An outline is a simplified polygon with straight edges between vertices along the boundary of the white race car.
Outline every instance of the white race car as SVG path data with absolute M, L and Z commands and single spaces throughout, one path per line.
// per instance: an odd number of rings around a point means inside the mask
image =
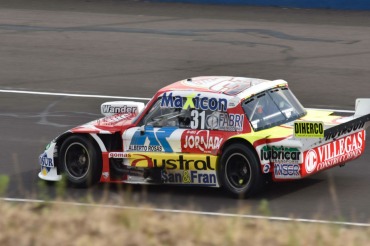
M 249 196 L 263 189 L 266 180 L 282 181 L 300 179 L 332 167 L 343 164 L 357 158 L 365 151 L 365 129 L 370 125 L 370 99 L 357 99 L 355 114 L 349 117 L 336 116 L 331 111 L 305 110 L 290 90 L 286 81 L 280 80 L 271 81 L 258 79 L 237 77 L 213 77 L 198 77 L 179 81 L 159 90 L 146 106 L 140 102 L 121 101 L 104 103 L 100 108 L 105 117 L 74 128 L 60 135 L 49 144 L 39 158 L 41 169 L 39 178 L 50 181 L 59 181 L 64 174 L 71 184 L 84 187 L 100 182 L 107 182 L 222 187 L 235 196 Z

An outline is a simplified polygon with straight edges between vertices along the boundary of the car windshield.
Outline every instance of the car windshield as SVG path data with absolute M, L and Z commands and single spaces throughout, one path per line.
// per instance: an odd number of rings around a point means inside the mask
M 242 104 L 242 106 L 254 130 L 257 131 L 265 129 L 292 121 L 305 115 L 306 111 L 289 89 L 286 86 L 281 88 L 275 88 L 256 95 L 252 97 L 245 100 Z

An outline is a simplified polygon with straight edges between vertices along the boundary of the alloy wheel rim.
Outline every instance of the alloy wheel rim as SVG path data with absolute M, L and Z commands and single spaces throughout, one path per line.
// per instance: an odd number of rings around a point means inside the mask
M 235 189 L 240 191 L 245 189 L 249 184 L 251 180 L 251 169 L 249 160 L 243 155 L 239 153 L 235 153 L 231 155 L 230 155 L 227 160 L 225 166 L 226 178 L 229 184 Z
M 75 179 L 80 179 L 84 178 L 87 174 L 89 170 L 90 166 L 90 159 L 88 151 L 86 147 L 80 143 L 71 143 L 66 150 L 64 158 L 66 170 L 69 174 L 69 175 Z

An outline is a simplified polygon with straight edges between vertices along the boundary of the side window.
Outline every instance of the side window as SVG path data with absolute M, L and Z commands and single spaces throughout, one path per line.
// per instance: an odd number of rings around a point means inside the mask
M 177 96 L 177 99 L 168 100 L 168 104 L 172 107 L 165 106 L 161 106 L 162 102 L 162 98 L 158 98 L 158 99 L 142 120 L 139 125 L 147 125 L 155 127 L 162 127 L 169 126 L 197 130 L 209 130 L 232 131 L 243 131 L 244 114 L 236 113 L 227 113 L 229 112 L 219 110 L 216 103 L 218 103 L 217 99 L 205 97 L 198 98 L 189 103 L 188 97 L 182 97 Z M 199 107 L 199 101 L 203 104 Z M 213 103 L 210 105 L 207 103 Z
M 278 120 L 286 119 L 281 114 L 277 114 L 275 113 L 280 112 L 276 104 L 267 93 L 262 93 L 256 97 L 252 100 L 244 107 L 247 114 L 252 122 L 257 121 L 267 120 L 271 118 L 277 117 L 279 118 Z
M 279 122 L 283 122 L 286 118 L 281 112 L 276 103 L 278 103 L 273 100 L 272 100 L 271 96 L 267 91 L 266 93 L 260 94 L 256 99 L 256 105 L 254 113 L 251 119 L 252 124 L 254 128 L 268 128 L 279 123 Z
M 157 101 L 148 112 L 146 116 L 143 119 L 140 125 L 148 125 L 156 127 L 173 126 L 181 128 L 190 128 L 191 119 L 189 110 L 184 110 L 180 108 L 171 108 L 161 107 L 161 97 Z
M 261 93 L 246 100 L 243 104 L 243 108 L 255 131 L 265 129 L 292 121 L 306 114 L 304 109 L 296 99 L 292 93 L 286 88 L 276 88 Z

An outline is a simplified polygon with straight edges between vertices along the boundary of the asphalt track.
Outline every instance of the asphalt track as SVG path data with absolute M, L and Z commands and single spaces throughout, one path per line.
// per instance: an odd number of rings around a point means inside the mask
M 298 98 L 307 107 L 353 110 L 355 99 L 361 97 L 370 97 L 370 66 L 370 16 L 368 12 L 327 11 L 323 10 L 298 10 L 265 8 L 164 4 L 130 1 L 37 1 L 16 0 L 12 1 L 0 1 L 0 90 L 19 90 L 57 93 L 90 94 L 150 98 L 157 89 L 176 80 L 198 75 L 228 75 L 287 80 Z M 363 156 L 342 168 L 335 168 L 300 181 L 274 184 L 265 193 L 247 200 L 233 200 L 217 189 L 171 187 L 161 186 L 109 186 L 99 185 L 88 191 L 67 187 L 68 199 L 102 201 L 112 204 L 133 204 L 146 203 L 158 208 L 190 209 L 211 212 L 241 212 L 251 214 L 268 214 L 276 216 L 306 218 L 337 219 L 355 222 L 370 222 L 369 168 L 370 149 L 368 148 Z M 11 183 L 4 197 L 27 198 L 54 198 L 57 189 L 53 186 L 45 187 L 38 182 L 38 156 L 47 142 L 71 127 L 99 117 L 99 105 L 108 99 L 46 95 L 16 94 L 0 92 L 0 173 L 9 175 Z M 270 209 L 264 209 L 265 199 Z

